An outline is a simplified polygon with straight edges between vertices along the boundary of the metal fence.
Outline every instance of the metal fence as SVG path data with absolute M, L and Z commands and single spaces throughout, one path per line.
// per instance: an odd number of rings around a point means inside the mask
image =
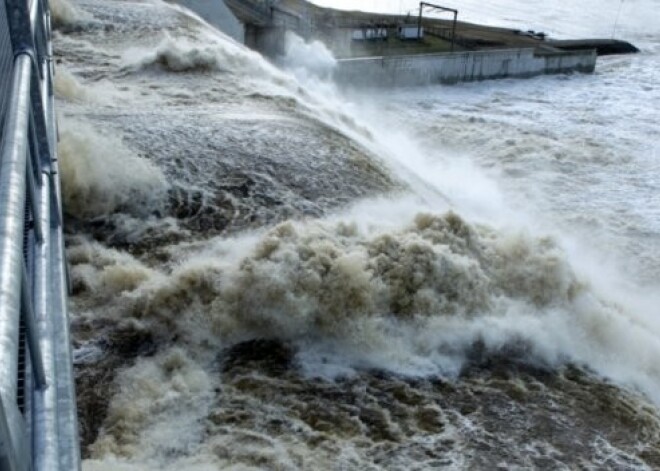
M 46 0 L 0 0 L 0 161 L 0 470 L 19 471 L 40 470 L 80 470 L 80 458 L 67 303 L 67 274 L 63 243 L 60 187 L 56 146 L 57 136 L 52 85 L 53 68 L 50 35 L 50 14 Z

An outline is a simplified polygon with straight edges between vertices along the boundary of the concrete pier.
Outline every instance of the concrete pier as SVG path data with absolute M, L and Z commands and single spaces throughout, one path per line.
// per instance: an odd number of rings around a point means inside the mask
M 596 49 L 547 53 L 537 53 L 534 48 L 474 51 L 456 53 L 358 58 L 340 60 L 334 77 L 339 83 L 362 87 L 403 86 L 418 86 L 439 83 L 450 84 L 465 81 L 474 81 L 512 77 L 526 78 L 545 74 L 568 73 L 575 72 L 590 73 L 594 71 L 597 57 Z
M 212 1 L 208 0 L 176 0 L 177 3 L 189 9 L 197 14 L 203 19 L 213 26 L 239 42 L 243 43 L 245 36 L 245 29 L 243 24 L 236 17 L 223 0 Z

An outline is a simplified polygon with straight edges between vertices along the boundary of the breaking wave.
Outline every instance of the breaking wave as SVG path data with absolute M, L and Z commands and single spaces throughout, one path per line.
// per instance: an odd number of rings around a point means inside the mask
M 404 223 L 377 224 L 367 216 L 397 205 L 394 201 L 381 201 L 360 205 L 368 222 L 357 223 L 342 214 L 325 221 L 282 224 L 262 233 L 171 247 L 171 270 L 150 267 L 126 254 L 81 241 L 69 250 L 76 296 L 94 313 L 89 321 L 116 323 L 117 329 L 139 339 L 134 348 L 153 352 L 118 374 L 102 432 L 90 449 L 92 456 L 105 458 L 97 464 L 118 469 L 130 462 L 161 463 L 159 449 L 177 443 L 178 466 L 195 467 L 185 447 L 196 448 L 203 463 L 251 462 L 296 469 L 289 447 L 260 428 L 249 431 L 232 428 L 256 405 L 244 404 L 245 396 L 283 389 L 263 404 L 274 403 L 313 388 L 344 390 L 346 382 L 359 389 L 369 372 L 394 376 L 378 387 L 390 392 L 393 383 L 411 381 L 457 381 L 457 388 L 470 388 L 474 365 L 521 364 L 542 378 L 573 364 L 643 390 L 657 401 L 659 344 L 653 334 L 621 308 L 605 301 L 571 270 L 564 253 L 553 240 L 469 225 L 453 212 L 442 215 L 420 213 Z M 388 403 L 372 405 L 358 403 L 360 419 L 368 425 L 370 440 L 408 440 L 388 411 Z M 448 409 L 429 409 L 419 424 L 421 437 L 433 430 L 433 443 L 458 434 Z M 588 391 L 594 401 L 628 401 L 622 390 L 617 393 L 592 384 L 593 378 L 568 376 L 586 389 L 578 393 L 572 385 L 561 386 L 577 396 Z M 314 430 L 326 430 L 319 420 L 332 421 L 331 438 L 345 451 L 345 434 L 358 434 L 339 410 L 337 419 L 307 417 Z M 214 372 L 223 363 L 266 361 L 264 373 L 250 362 L 238 377 L 219 381 Z M 628 421 L 648 420 L 646 427 L 658 427 L 653 414 L 637 405 L 617 405 Z M 512 397 L 531 395 L 525 377 L 515 373 L 502 385 Z M 219 413 L 225 431 L 204 440 L 203 423 Z M 239 438 L 245 432 L 256 441 L 254 448 Z M 315 448 L 308 442 L 298 451 L 306 456 Z M 327 468 L 324 452 L 312 461 Z M 216 394 L 232 399 L 232 405 L 217 402 Z M 418 418 L 421 411 L 411 404 L 409 413 Z M 370 408 L 380 419 L 362 416 Z M 315 378 L 330 382 L 321 387 Z
M 422 213 L 396 231 L 373 228 L 367 231 L 348 221 L 335 223 L 281 224 L 262 236 L 216 241 L 198 251 L 185 251 L 185 257 L 168 273 L 149 272 L 120 264 L 111 270 L 112 282 L 90 281 L 90 263 L 80 263 L 73 251 L 73 276 L 90 296 L 101 300 L 119 296 L 123 301 L 113 306 L 123 317 L 145 323 L 151 333 L 166 342 L 174 337 L 192 347 L 204 345 L 220 347 L 250 338 L 273 338 L 299 345 L 309 371 L 338 371 L 345 375 L 353 368 L 376 368 L 399 374 L 457 376 L 476 347 L 496 354 L 510 354 L 530 362 L 556 366 L 571 362 L 585 365 L 622 382 L 632 383 L 657 399 L 655 387 L 660 374 L 652 359 L 660 350 L 657 338 L 620 307 L 604 301 L 572 272 L 564 253 L 553 240 L 469 225 L 453 212 L 442 216 Z M 103 265 L 95 270 L 106 281 L 110 269 Z M 647 354 L 638 356 L 640 342 L 646 342 Z M 125 275 L 126 289 L 118 280 Z M 636 347 L 626 345 L 635 337 Z M 634 360 L 636 369 L 628 368 Z
M 61 162 L 60 167 L 64 206 L 68 214 L 80 218 L 104 216 L 120 210 L 136 214 L 148 214 L 162 206 L 167 187 L 165 179 L 161 171 L 146 159 L 136 156 L 117 138 L 100 134 L 89 125 L 78 122 L 66 120 L 63 124 L 61 137 L 58 148 Z
M 151 53 L 147 53 L 139 60 L 138 65 L 142 67 L 146 67 L 152 65 L 157 65 L 171 72 L 204 72 L 230 70 L 230 64 L 226 63 L 225 58 L 219 54 L 222 50 L 209 46 L 205 47 L 196 45 L 191 43 L 187 43 L 183 40 L 175 41 L 172 37 L 168 37 Z
M 88 99 L 88 92 L 75 76 L 64 67 L 59 67 L 55 76 L 54 83 L 54 91 L 57 97 L 60 98 L 72 101 L 84 101 Z
M 92 18 L 89 14 L 76 8 L 67 0 L 51 0 L 49 4 L 52 21 L 55 29 L 69 30 L 81 27 L 89 23 Z
M 283 55 L 278 59 L 278 63 L 283 67 L 292 72 L 301 80 L 307 80 L 310 76 L 319 79 L 329 79 L 337 64 L 336 60 L 329 49 L 321 41 L 306 42 L 304 39 L 292 32 L 287 31 L 285 38 L 285 50 Z
M 165 32 L 159 44 L 154 49 L 132 48 L 124 52 L 124 61 L 129 68 L 147 68 L 151 66 L 158 66 L 167 71 L 174 72 L 224 72 L 233 75 L 238 75 L 248 72 L 261 72 L 272 76 L 278 72 L 256 53 L 248 50 L 233 42 L 229 39 L 221 42 L 215 35 L 202 35 L 202 37 L 190 38 L 181 35 L 174 37 Z

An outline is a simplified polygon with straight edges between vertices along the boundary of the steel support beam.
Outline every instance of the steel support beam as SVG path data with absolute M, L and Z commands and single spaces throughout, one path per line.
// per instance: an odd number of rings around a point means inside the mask
M 24 266 L 22 274 L 21 303 L 22 314 L 25 322 L 27 333 L 27 341 L 29 348 L 31 365 L 34 371 L 34 376 L 35 384 L 38 389 L 43 389 L 46 385 L 46 381 L 39 340 L 39 334 L 35 317 L 30 289 L 25 267 Z
M 419 8 L 418 25 L 418 39 L 421 38 L 422 23 L 423 17 L 423 12 L 426 7 L 438 10 L 444 12 L 448 12 L 453 13 L 452 29 L 451 52 L 454 52 L 455 45 L 456 39 L 456 30 L 457 22 L 458 10 L 426 2 L 420 2 Z

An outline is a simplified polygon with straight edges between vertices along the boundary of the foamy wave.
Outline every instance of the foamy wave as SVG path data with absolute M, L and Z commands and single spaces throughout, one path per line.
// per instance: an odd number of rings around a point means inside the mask
M 158 168 L 145 159 L 135 155 L 117 138 L 101 134 L 89 125 L 66 120 L 63 123 L 59 149 L 64 210 L 75 217 L 91 217 L 109 214 L 121 207 L 132 213 L 146 214 L 163 203 L 167 187 L 165 178 Z
M 412 377 L 454 377 L 475 360 L 487 362 L 489 358 L 508 358 L 553 369 L 572 362 L 631 386 L 639 387 L 655 400 L 660 371 L 655 360 L 660 353 L 658 335 L 633 320 L 622 308 L 607 302 L 574 274 L 563 251 L 550 239 L 471 225 L 452 212 L 441 215 L 419 213 L 406 223 L 372 224 L 342 216 L 324 221 L 282 224 L 265 233 L 171 248 L 171 271 L 148 269 L 128 255 L 106 249 L 94 243 L 71 247 L 72 279 L 85 285 L 87 302 L 100 303 L 93 315 L 136 324 L 154 335 L 162 352 L 155 359 L 143 358 L 122 373 L 101 436 L 91 450 L 101 469 L 117 457 L 117 470 L 136 461 L 147 464 L 161 443 L 179 443 L 171 435 L 185 428 L 185 436 L 194 437 L 209 412 L 210 391 L 223 387 L 214 376 L 218 353 L 237 342 L 258 338 L 274 339 L 297 348 L 296 362 L 307 375 L 338 378 L 373 368 Z M 229 448 L 237 432 L 232 429 L 230 439 L 219 433 L 202 446 L 199 463 L 227 463 L 225 455 L 216 456 L 212 450 Z M 288 458 L 275 438 L 254 435 L 265 463 L 285 465 Z M 386 211 L 380 201 L 367 214 Z M 195 462 L 184 456 L 178 464 L 194 467 Z M 88 469 L 97 469 L 92 459 Z
M 105 424 L 107 431 L 92 447 L 92 453 L 104 456 L 109 455 L 140 456 L 139 443 L 141 433 L 150 433 L 153 416 L 167 410 L 167 415 L 178 422 L 177 426 L 161 433 L 177 434 L 183 447 L 186 441 L 194 441 L 201 426 L 196 420 L 196 414 L 191 413 L 199 409 L 206 410 L 206 405 L 204 399 L 209 400 L 213 397 L 211 383 L 206 373 L 181 349 L 173 348 L 152 359 L 139 361 L 135 366 L 121 374 L 117 380 L 118 393 L 113 397 Z
M 166 283 L 146 288 L 142 293 L 141 314 L 156 317 L 160 322 L 180 324 L 177 328 L 186 332 L 188 323 L 197 323 L 202 311 L 212 333 L 219 338 L 228 339 L 246 336 L 275 336 L 289 341 L 320 337 L 364 347 L 387 348 L 386 324 L 395 321 L 413 324 L 434 318 L 457 318 L 468 322 L 472 317 L 506 313 L 509 304 L 517 302 L 532 311 L 570 303 L 582 289 L 552 241 L 518 236 L 511 238 L 502 237 L 491 231 L 473 229 L 452 212 L 444 216 L 418 215 L 412 225 L 400 231 L 375 235 L 362 234 L 352 224 L 298 226 L 291 223 L 280 225 L 268 234 L 239 260 L 229 263 L 209 254 L 195 257 L 175 270 Z
M 54 28 L 63 28 L 65 29 L 83 25 L 90 22 L 92 19 L 91 15 L 75 7 L 67 0 L 50 0 L 49 5 Z
M 56 72 L 54 79 L 54 90 L 57 97 L 72 101 L 86 101 L 89 97 L 88 90 L 80 83 L 76 77 L 63 66 L 58 66 Z
M 77 293 L 84 292 L 93 292 L 107 300 L 122 293 L 134 290 L 144 282 L 157 276 L 157 272 L 149 268 L 129 255 L 115 250 L 106 248 L 100 244 L 83 240 L 77 240 L 73 246 L 68 251 L 68 261 L 76 267 L 71 273 L 73 290 Z
M 249 70 L 253 71 L 264 68 L 266 62 L 255 53 L 243 48 L 229 41 L 219 41 L 217 37 L 210 35 L 208 37 L 209 41 L 199 42 L 194 42 L 182 37 L 175 38 L 165 33 L 165 36 L 155 49 L 130 49 L 124 55 L 124 61 L 129 68 L 146 68 L 152 66 L 158 66 L 172 72 L 202 72 L 219 71 L 236 74 Z
M 114 83 L 106 79 L 97 80 L 91 83 L 81 83 L 80 79 L 65 66 L 61 64 L 57 66 L 54 78 L 54 91 L 57 98 L 71 102 L 78 103 L 89 103 L 103 105 L 111 105 L 115 106 L 119 103 L 129 101 L 132 97 L 124 91 L 119 90 Z
M 154 333 L 167 339 L 174 335 L 194 350 L 203 345 L 224 345 L 247 338 L 275 338 L 297 344 L 311 372 L 331 371 L 339 364 L 346 366 L 335 370 L 343 374 L 355 367 L 377 368 L 408 375 L 456 375 L 477 347 L 499 354 L 503 352 L 551 366 L 575 361 L 619 381 L 638 387 L 655 398 L 655 385 L 660 383 L 660 370 L 652 358 L 660 354 L 660 338 L 654 331 L 580 281 L 571 268 L 563 251 L 550 239 L 470 225 L 451 212 L 444 215 L 418 214 L 410 224 L 401 228 L 366 229 L 350 222 L 286 223 L 261 236 L 216 241 L 200 251 L 185 249 L 172 273 L 141 277 L 136 284 L 131 276 L 122 315 L 147 323 Z M 107 289 L 124 285 L 115 279 Z
M 154 64 L 174 72 L 201 71 L 222 70 L 222 63 L 217 51 L 210 47 L 186 46 L 169 38 L 160 44 L 154 53 L 147 56 L 140 61 L 140 66 L 146 66 Z
M 276 103 L 286 103 L 289 113 L 292 104 L 302 114 L 349 137 L 372 139 L 370 132 L 351 115 L 351 105 L 344 104 L 333 84 L 317 79 L 328 75 L 336 61 L 321 42 L 306 43 L 296 35 L 290 35 L 288 52 L 282 59 L 282 65 L 288 70 L 284 72 L 270 63 L 259 54 L 239 45 L 220 33 L 207 27 L 199 32 L 199 40 L 195 41 L 166 33 L 158 45 L 153 48 L 132 48 L 124 52 L 122 60 L 125 69 L 134 72 L 156 68 L 175 73 L 213 74 L 217 80 L 230 79 L 233 87 L 239 82 L 241 86 L 236 93 L 249 93 L 253 96 L 262 96 Z

